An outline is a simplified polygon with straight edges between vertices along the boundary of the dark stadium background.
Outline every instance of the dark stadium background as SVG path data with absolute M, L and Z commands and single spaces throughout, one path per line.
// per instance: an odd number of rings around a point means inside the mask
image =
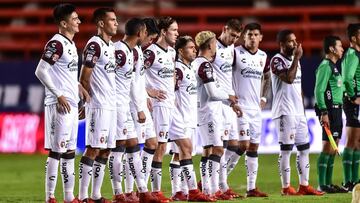
M 95 32 L 95 28 L 91 21 L 91 16 L 94 8 L 102 6 L 115 7 L 120 22 L 118 35 L 113 40 L 121 39 L 123 32 L 123 25 L 130 16 L 160 16 L 169 15 L 178 20 L 180 35 L 188 34 L 193 36 L 200 30 L 211 30 L 220 35 L 222 27 L 226 20 L 232 18 L 240 18 L 244 24 L 248 22 L 259 22 L 263 27 L 264 38 L 260 46 L 268 55 L 268 59 L 277 52 L 276 34 L 280 29 L 289 28 L 294 30 L 299 42 L 303 43 L 304 55 L 301 61 L 303 74 L 303 86 L 306 108 L 312 111 L 314 99 L 313 90 L 315 77 L 314 72 L 322 57 L 321 48 L 324 35 L 333 34 L 340 36 L 345 47 L 349 46 L 345 31 L 348 23 L 353 22 L 359 22 L 360 6 L 360 0 L 318 0 L 314 1 L 300 0 L 287 1 L 283 0 L 195 0 L 129 0 L 113 1 L 109 0 L 93 1 L 78 0 L 70 1 L 38 0 L 31 1 L 25 0 L 0 0 L 0 139 L 0 152 L 23 152 L 27 153 L 42 152 L 43 140 L 43 105 L 44 89 L 34 74 L 35 69 L 43 48 L 45 44 L 57 30 L 53 23 L 52 16 L 52 7 L 61 2 L 67 2 L 75 4 L 81 19 L 80 32 L 75 36 L 74 40 L 77 45 L 80 57 L 85 43 Z M 83 140 L 79 140 L 80 145 Z

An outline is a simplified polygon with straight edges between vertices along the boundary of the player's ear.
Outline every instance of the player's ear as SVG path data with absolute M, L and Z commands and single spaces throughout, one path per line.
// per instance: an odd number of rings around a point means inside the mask
M 263 38 L 263 35 L 261 33 L 259 36 L 259 41 L 261 42 Z
M 100 27 L 104 27 L 104 21 L 100 20 L 99 22 L 98 20 L 98 26 Z
M 336 53 L 335 49 L 333 48 L 335 47 L 330 46 L 329 49 L 331 53 Z
M 65 28 L 66 28 L 67 23 L 66 23 L 63 19 L 60 23 L 61 26 Z

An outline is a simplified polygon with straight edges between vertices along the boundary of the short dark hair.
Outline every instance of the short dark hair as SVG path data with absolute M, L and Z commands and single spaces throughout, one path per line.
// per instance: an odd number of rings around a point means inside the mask
M 172 23 L 173 24 L 175 21 L 176 23 L 176 20 L 169 16 L 165 16 L 167 17 L 163 17 L 159 18 L 158 24 L 158 28 L 161 32 L 162 29 L 167 30 L 168 30 L 168 29 Z
M 142 19 L 135 17 L 127 21 L 125 25 L 125 34 L 129 36 L 132 36 L 137 35 L 138 32 L 140 32 L 142 27 L 145 27 L 145 24 Z
M 356 35 L 357 33 L 360 29 L 360 23 L 350 23 L 347 28 L 347 34 L 350 41 L 351 41 L 351 37 Z
M 143 20 L 147 28 L 148 35 L 159 34 L 159 28 L 158 28 L 156 20 L 153 18 L 144 18 Z
M 226 26 L 231 29 L 237 32 L 242 32 L 243 28 L 241 23 L 240 20 L 236 19 L 233 18 L 233 19 L 228 20 L 225 25 Z
M 176 41 L 175 45 L 176 57 L 176 61 L 178 58 L 178 50 L 185 47 L 186 46 L 188 42 L 193 42 L 195 45 L 195 43 L 192 37 L 190 36 L 183 36 L 179 37 Z
M 53 14 L 54 20 L 56 24 L 60 24 L 61 21 L 65 20 L 76 10 L 75 6 L 71 4 L 66 3 L 64 4 L 60 4 L 54 7 Z
M 284 29 L 284 30 L 279 31 L 277 35 L 277 41 L 278 43 L 283 42 L 283 43 L 287 41 L 287 37 L 291 34 L 295 34 L 294 33 L 292 30 L 288 29 Z
M 330 52 L 330 47 L 335 47 L 336 43 L 336 41 L 341 41 L 341 39 L 337 36 L 329 35 L 331 36 L 326 36 L 323 41 L 323 49 L 326 54 L 329 54 Z
M 93 13 L 93 22 L 96 23 L 97 23 L 105 18 L 107 13 L 111 12 L 115 13 L 115 12 L 113 8 L 105 7 L 100 7 L 102 8 L 97 8 Z
M 254 23 L 250 23 L 246 24 L 243 31 L 244 33 L 248 31 L 248 30 L 250 31 L 255 30 L 259 30 L 260 34 L 262 32 L 261 27 L 262 26 L 258 23 L 252 22 Z

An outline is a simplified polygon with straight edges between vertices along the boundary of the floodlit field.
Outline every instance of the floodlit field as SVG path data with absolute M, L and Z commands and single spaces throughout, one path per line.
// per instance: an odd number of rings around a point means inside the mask
M 44 202 L 44 164 L 46 159 L 46 155 L 28 155 L 6 154 L 0 154 L 0 202 L 12 202 L 16 203 L 23 202 Z M 300 203 L 320 202 L 333 203 L 347 203 L 351 202 L 351 194 L 327 194 L 321 197 L 310 196 L 290 197 L 283 197 L 279 194 L 281 188 L 277 165 L 277 155 L 260 155 L 259 160 L 259 168 L 257 184 L 261 190 L 270 194 L 269 198 L 250 198 L 243 200 L 226 201 L 229 202 L 252 202 L 279 203 L 283 202 Z M 246 177 L 243 156 L 238 165 L 229 177 L 229 182 L 232 188 L 237 192 L 244 194 L 246 190 Z M 163 165 L 163 176 L 162 187 L 165 194 L 169 196 L 171 191 L 171 187 L 169 178 L 168 165 L 170 160 L 170 156 L 166 156 Z M 317 188 L 316 162 L 317 153 L 311 156 L 311 166 L 310 183 Z M 337 156 L 334 169 L 334 183 L 339 184 L 342 180 L 342 168 L 340 158 Z M 106 170 L 106 175 L 104 179 L 104 183 L 102 189 L 102 194 L 107 198 L 112 198 L 111 184 L 108 175 L 108 170 Z M 298 178 L 296 174 L 295 157 L 293 153 L 292 158 L 292 186 L 298 187 Z M 61 179 L 59 174 L 58 181 L 58 185 L 56 195 L 58 202 L 62 202 Z M 198 175 L 199 156 L 195 156 L 194 164 Z M 78 182 L 76 182 L 75 195 L 78 193 Z M 78 164 L 80 157 L 77 157 L 76 160 Z M 79 170 L 76 167 L 76 172 Z

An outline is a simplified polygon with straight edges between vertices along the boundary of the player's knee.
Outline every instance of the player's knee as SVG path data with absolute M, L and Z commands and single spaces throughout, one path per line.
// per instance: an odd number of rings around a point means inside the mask
M 253 152 L 257 152 L 258 148 L 259 145 L 254 143 L 250 143 L 247 151 Z
M 155 138 L 149 138 L 151 139 L 147 139 L 145 142 L 145 147 L 149 149 L 155 150 L 157 148 L 158 144 L 157 139 Z
M 243 151 L 247 151 L 249 147 L 249 141 L 241 141 L 239 145 L 239 148 Z
M 107 159 L 110 153 L 110 150 L 108 149 L 103 149 L 105 150 L 100 150 L 99 155 L 98 153 L 98 157 L 105 158 Z
M 58 160 L 60 160 L 61 156 L 61 153 L 52 151 L 49 151 L 49 153 L 48 157 Z
M 212 152 L 212 154 L 219 155 L 217 156 L 222 156 L 224 152 L 224 151 L 223 147 L 221 147 L 215 146 L 217 147 L 213 147 Z

